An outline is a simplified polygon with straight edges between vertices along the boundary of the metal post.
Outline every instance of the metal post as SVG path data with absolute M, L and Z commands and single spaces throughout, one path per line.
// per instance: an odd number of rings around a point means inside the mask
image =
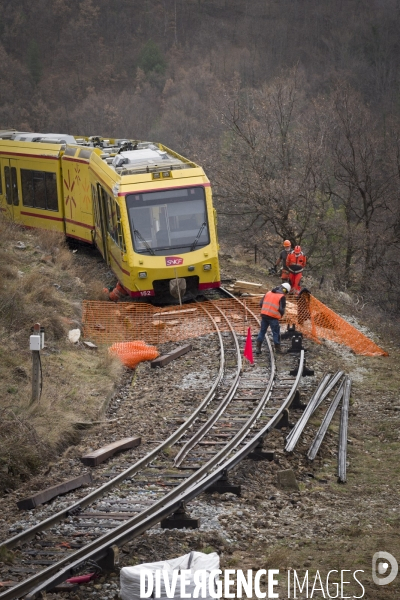
M 180 306 L 182 307 L 181 293 L 180 290 L 179 283 L 177 275 L 177 270 L 178 269 L 174 268 L 176 282 L 178 294 Z
M 40 398 L 41 384 L 40 361 L 40 350 L 32 350 L 32 392 L 31 403 L 38 402 Z M 41 336 L 40 328 L 40 324 L 36 323 L 33 328 L 33 332 L 35 336 Z

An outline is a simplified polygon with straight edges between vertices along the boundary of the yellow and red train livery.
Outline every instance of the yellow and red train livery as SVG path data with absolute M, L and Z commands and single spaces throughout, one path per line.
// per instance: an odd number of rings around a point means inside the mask
M 11 130 L 0 132 L 0 210 L 6 213 L 14 220 L 26 226 L 61 231 L 66 235 L 95 245 L 118 279 L 120 293 L 136 297 L 154 297 L 164 302 L 177 297 L 177 287 L 183 300 L 196 296 L 199 291 L 220 286 L 216 224 L 216 213 L 213 207 L 210 183 L 201 167 L 160 144 L 124 139 L 107 139 L 100 137 L 78 137 L 70 135 L 30 133 Z

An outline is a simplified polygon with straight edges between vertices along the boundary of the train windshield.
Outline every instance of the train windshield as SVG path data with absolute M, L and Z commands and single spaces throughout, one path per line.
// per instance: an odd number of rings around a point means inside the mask
M 127 195 L 126 200 L 135 252 L 157 255 L 166 255 L 172 250 L 178 250 L 181 254 L 209 244 L 209 232 L 204 187 L 192 187 L 183 189 L 168 190 Z

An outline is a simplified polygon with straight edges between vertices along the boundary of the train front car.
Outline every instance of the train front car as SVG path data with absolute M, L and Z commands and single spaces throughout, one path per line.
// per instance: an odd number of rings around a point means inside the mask
M 164 303 L 194 298 L 201 290 L 220 286 L 215 212 L 212 203 L 210 183 L 200 167 L 159 144 L 121 139 L 107 139 L 100 137 L 76 137 L 71 135 L 32 133 L 9 130 L 0 132 L 0 210 L 25 226 L 62 231 L 65 235 L 97 246 L 104 259 L 116 275 L 120 284 L 109 297 L 114 300 L 127 294 L 134 298 L 151 298 Z
M 220 279 L 215 212 L 213 208 L 210 183 L 200 167 L 162 146 L 149 143 L 132 143 L 114 157 L 111 164 L 120 177 L 118 189 L 113 188 L 119 204 L 126 243 L 126 252 L 129 276 L 125 269 L 121 274 L 120 282 L 132 297 L 151 298 L 164 303 L 195 298 L 199 291 L 220 286 Z

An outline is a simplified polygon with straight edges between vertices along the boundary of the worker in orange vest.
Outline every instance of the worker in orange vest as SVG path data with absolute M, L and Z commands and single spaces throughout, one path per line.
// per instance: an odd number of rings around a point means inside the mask
M 292 252 L 291 243 L 288 239 L 283 242 L 283 249 L 280 253 L 279 257 L 275 265 L 275 273 L 277 273 L 277 269 L 282 261 L 282 266 L 281 277 L 282 283 L 289 282 L 289 271 L 287 265 L 287 259 L 288 255 Z
M 285 313 L 286 303 L 285 295 L 290 292 L 291 288 L 290 284 L 284 283 L 279 286 L 266 293 L 262 300 L 260 301 L 261 311 L 261 327 L 256 342 L 256 353 L 258 356 L 261 352 L 261 347 L 265 337 L 268 327 L 270 327 L 272 332 L 274 345 L 277 352 L 281 352 L 280 337 L 280 328 L 279 321 Z
M 302 278 L 302 273 L 305 266 L 306 267 L 307 259 L 298 244 L 294 249 L 288 256 L 286 262 L 287 267 L 289 271 L 289 282 L 295 294 L 299 294 L 300 290 L 300 282 Z

